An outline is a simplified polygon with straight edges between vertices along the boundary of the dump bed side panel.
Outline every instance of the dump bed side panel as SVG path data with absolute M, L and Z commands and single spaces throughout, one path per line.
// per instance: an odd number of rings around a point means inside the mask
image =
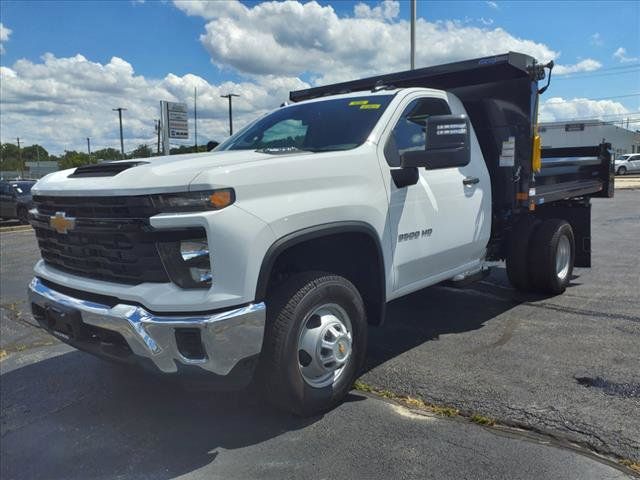
M 597 146 L 587 147 L 551 148 L 542 150 L 542 170 L 535 175 L 535 193 L 530 196 L 530 201 L 538 205 L 580 196 L 599 197 L 612 197 L 614 193 L 614 168 L 610 151 L 610 144 L 604 143 Z

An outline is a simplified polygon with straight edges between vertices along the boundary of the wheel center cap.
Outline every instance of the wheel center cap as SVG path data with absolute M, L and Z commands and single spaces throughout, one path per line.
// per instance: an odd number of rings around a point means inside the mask
M 342 360 L 348 356 L 350 352 L 350 343 L 347 337 L 343 337 L 338 339 L 335 345 L 334 349 L 334 353 L 337 359 Z

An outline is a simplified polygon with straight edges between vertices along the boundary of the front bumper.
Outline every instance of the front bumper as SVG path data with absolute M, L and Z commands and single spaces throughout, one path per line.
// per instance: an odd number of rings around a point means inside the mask
M 36 277 L 29 284 L 29 295 L 34 318 L 51 333 L 63 341 L 81 350 L 117 360 L 132 361 L 152 366 L 156 370 L 163 373 L 175 373 L 183 370 L 199 370 L 226 377 L 250 360 L 255 360 L 261 351 L 266 315 L 265 303 L 252 304 L 218 313 L 174 315 L 160 315 L 152 313 L 140 306 L 123 303 L 109 305 L 63 293 Z M 253 373 L 253 368 L 242 368 L 245 375 Z

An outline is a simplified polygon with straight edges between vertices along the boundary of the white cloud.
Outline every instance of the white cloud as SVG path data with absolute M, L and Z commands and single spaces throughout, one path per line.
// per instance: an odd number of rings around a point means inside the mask
M 499 7 L 499 5 L 494 1 L 485 1 L 486 5 L 493 9 L 498 9 Z
M 399 4 L 397 1 L 389 0 L 384 0 L 381 5 L 372 8 L 368 5 L 363 3 L 358 3 L 354 8 L 354 13 L 356 18 L 364 18 L 382 20 L 391 20 L 397 17 L 399 13 Z
M 208 21 L 200 40 L 210 54 L 213 62 L 223 68 L 232 68 L 243 74 L 254 75 L 270 74 L 287 76 L 308 74 L 318 82 L 352 79 L 372 74 L 408 69 L 409 64 L 409 21 L 398 18 L 399 4 L 395 1 L 387 1 L 375 7 L 363 4 L 356 5 L 353 16 L 339 16 L 331 6 L 322 6 L 313 1 L 304 4 L 292 1 L 280 2 L 264 2 L 248 7 L 236 2 L 176 1 L 176 6 L 187 14 L 200 16 Z M 527 53 L 544 62 L 557 58 L 559 54 L 544 44 L 517 37 L 500 28 L 480 28 L 460 22 L 429 22 L 421 18 L 417 22 L 416 34 L 417 52 L 416 65 L 423 66 L 501 53 L 511 50 Z
M 5 50 L 4 43 L 8 41 L 11 34 L 12 34 L 12 30 L 6 27 L 1 23 L 0 24 L 0 54 L 4 54 Z
M 559 75 L 565 75 L 580 72 L 588 72 L 597 70 L 601 68 L 603 64 L 593 59 L 589 58 L 572 65 L 556 65 L 553 70 L 553 73 Z
M 94 62 L 81 55 L 63 58 L 46 53 L 39 62 L 20 60 L 9 67 L 0 67 L 2 114 L 0 124 L 3 140 L 18 136 L 25 138 L 28 143 L 41 143 L 58 153 L 64 149 L 84 149 L 84 137 L 91 137 L 94 149 L 118 145 L 117 115 L 110 109 L 125 106 L 124 121 L 126 149 L 131 150 L 141 143 L 153 143 L 159 100 L 187 101 L 191 105 L 194 85 L 198 87 L 199 124 L 200 142 L 213 138 L 219 140 L 227 136 L 227 103 L 219 96 L 233 91 L 243 95 L 234 100 L 234 123 L 237 127 L 285 101 L 289 91 L 309 86 L 300 78 L 311 79 L 312 85 L 357 78 L 377 73 L 405 70 L 409 65 L 409 22 L 399 18 L 399 2 L 390 0 L 374 5 L 358 3 L 350 16 L 339 16 L 331 6 L 324 6 L 312 1 L 303 4 L 295 1 L 257 3 L 249 7 L 235 1 L 214 2 L 195 0 L 174 2 L 183 13 L 204 18 L 206 25 L 200 40 L 211 56 L 212 62 L 222 68 L 235 70 L 245 80 L 213 84 L 198 76 L 168 74 L 163 78 L 146 78 L 136 73 L 133 66 L 124 59 L 116 57 L 105 63 Z M 420 18 L 417 22 L 417 66 L 425 66 L 496 54 L 511 50 L 530 54 L 542 62 L 557 60 L 560 54 L 545 44 L 515 36 L 503 29 L 472 25 L 468 22 L 430 22 Z M 554 72 L 560 74 L 590 71 L 600 68 L 602 64 L 592 59 L 587 59 L 572 65 L 557 65 Z M 540 109 L 553 118 L 564 112 L 558 104 Z M 610 113 L 617 112 L 616 103 L 602 106 Z
M 605 43 L 604 42 L 600 33 L 598 32 L 597 32 L 590 36 L 590 44 L 594 46 L 601 46 Z
M 640 60 L 638 57 L 631 57 L 627 56 L 627 52 L 625 48 L 621 47 L 620 47 L 613 53 L 613 57 L 617 59 L 619 62 L 624 63 L 628 63 L 635 62 L 639 60 Z
M 540 121 L 546 122 L 573 119 L 592 119 L 615 120 L 617 115 L 629 113 L 628 109 L 620 103 L 610 100 L 593 100 L 585 98 L 576 98 L 567 100 L 561 97 L 552 97 L 541 103 L 539 110 L 539 115 Z
M 84 150 L 84 139 L 91 136 L 93 150 L 109 146 L 117 148 L 119 140 L 117 116 L 111 109 L 117 107 L 127 108 L 123 115 L 126 150 L 131 150 L 141 143 L 154 144 L 154 120 L 158 118 L 159 100 L 192 102 L 194 86 L 198 89 L 199 142 L 214 139 L 220 140 L 227 136 L 227 103 L 220 95 L 233 91 L 241 93 L 241 97 L 234 99 L 234 123 L 239 126 L 276 107 L 287 98 L 290 90 L 309 86 L 296 78 L 264 76 L 251 82 L 212 84 L 197 75 L 178 76 L 170 73 L 161 79 L 148 79 L 135 73 L 133 66 L 121 58 L 115 57 L 105 64 L 90 61 L 81 55 L 65 58 L 59 58 L 46 53 L 40 62 L 35 63 L 27 60 L 19 60 L 11 67 L 0 67 L 2 115 L 0 121 L 3 140 L 19 136 L 29 144 L 38 143 L 58 154 L 65 149 Z

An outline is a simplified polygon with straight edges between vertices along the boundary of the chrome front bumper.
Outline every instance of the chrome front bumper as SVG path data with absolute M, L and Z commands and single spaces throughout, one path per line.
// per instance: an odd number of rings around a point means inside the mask
M 150 360 L 161 373 L 176 373 L 181 365 L 196 367 L 220 376 L 225 376 L 242 360 L 257 356 L 261 351 L 266 315 L 265 303 L 252 304 L 219 313 L 186 315 L 160 315 L 152 313 L 139 306 L 121 303 L 112 306 L 73 297 L 50 288 L 38 278 L 34 278 L 29 285 L 30 302 L 42 311 L 67 311 L 79 316 L 82 324 L 100 328 L 120 334 L 126 342 L 133 355 Z M 199 331 L 204 354 L 203 358 L 188 358 L 180 351 L 176 337 L 176 329 L 195 329 Z M 64 335 L 52 331 L 59 338 L 81 349 L 81 345 Z

